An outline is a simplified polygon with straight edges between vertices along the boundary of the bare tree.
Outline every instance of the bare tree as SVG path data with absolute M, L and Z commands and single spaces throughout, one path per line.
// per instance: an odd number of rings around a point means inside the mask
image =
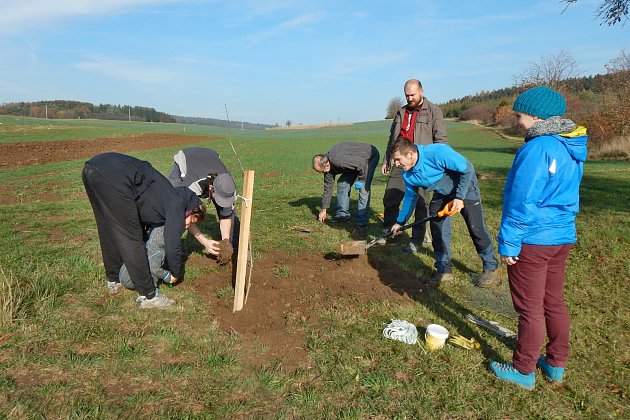
M 626 53 L 625 49 L 621 49 L 620 56 L 613 59 L 608 63 L 605 66 L 609 73 L 628 72 L 630 71 L 630 54 Z
M 543 55 L 538 63 L 530 63 L 530 67 L 524 70 L 521 74 L 513 76 L 514 83 L 518 86 L 545 85 L 553 89 L 558 89 L 562 87 L 564 80 L 579 76 L 579 69 L 576 61 L 571 54 L 564 50 L 557 54 L 547 56 Z
M 630 9 L 630 0 L 602 0 L 595 14 L 596 18 L 600 19 L 609 26 L 614 25 L 623 21 L 623 27 L 628 18 L 628 13 Z M 572 4 L 577 2 L 579 0 L 560 0 L 566 4 L 565 10 Z
M 397 111 L 403 106 L 403 102 L 401 98 L 399 97 L 395 97 L 391 99 L 390 100 L 387 107 L 386 115 L 385 119 L 393 119 L 395 116 Z

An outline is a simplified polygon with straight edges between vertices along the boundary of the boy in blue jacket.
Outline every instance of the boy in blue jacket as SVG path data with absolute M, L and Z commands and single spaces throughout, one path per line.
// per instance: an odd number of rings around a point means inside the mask
M 394 164 L 403 170 L 403 178 L 406 188 L 402 207 L 396 223 L 391 229 L 395 236 L 401 227 L 409 218 L 414 207 L 415 187 L 422 187 L 429 191 L 433 191 L 433 197 L 429 205 L 429 214 L 435 214 L 452 200 L 451 214 L 461 211 L 477 252 L 483 262 L 483 273 L 475 284 L 480 287 L 488 287 L 496 282 L 496 270 L 499 262 L 495 255 L 493 241 L 485 225 L 480 193 L 473 165 L 464 157 L 445 144 L 416 145 L 403 138 L 396 141 L 392 148 L 392 157 Z M 441 281 L 453 280 L 450 251 L 451 231 L 451 224 L 449 216 L 431 221 L 432 246 L 433 244 L 436 271 L 427 282 L 429 286 L 439 286 Z
M 587 154 L 587 140 L 586 129 L 576 125 L 573 121 L 561 118 L 567 108 L 562 94 L 543 86 L 524 91 L 517 99 L 513 107 L 520 125 L 528 130 L 524 144 L 517 153 L 505 184 L 502 218 L 498 239 L 498 249 L 502 261 L 507 264 L 510 288 L 514 307 L 519 314 L 517 345 L 513 353 L 513 364 L 491 362 L 490 369 L 500 379 L 514 383 L 530 391 L 535 385 L 535 371 L 538 366 L 548 380 L 557 383 L 562 382 L 569 354 L 569 316 L 563 294 L 565 266 L 572 244 L 576 242 L 575 219 L 579 209 L 579 187 Z M 549 339 L 545 355 L 539 354 L 546 335 Z

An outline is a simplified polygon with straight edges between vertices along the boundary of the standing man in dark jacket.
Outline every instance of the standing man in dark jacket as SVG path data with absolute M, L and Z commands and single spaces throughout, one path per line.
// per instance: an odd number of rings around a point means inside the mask
M 219 220 L 219 228 L 222 240 L 229 239 L 233 246 L 236 247 L 238 233 L 236 227 L 238 221 L 234 211 L 234 204 L 236 197 L 236 186 L 233 178 L 217 152 L 209 148 L 197 147 L 181 149 L 174 157 L 174 164 L 168 178 L 174 187 L 189 187 L 199 198 L 206 198 L 212 201 L 216 209 Z M 217 256 L 220 251 L 218 241 L 206 238 L 195 224 L 189 230 L 200 244 L 206 248 L 206 252 Z
M 185 230 L 202 220 L 205 215 L 205 208 L 195 194 L 187 188 L 174 188 L 167 179 L 147 162 L 120 153 L 106 153 L 96 156 L 85 163 L 82 175 L 84 185 L 95 215 L 105 270 L 108 281 L 107 286 L 110 293 L 114 295 L 123 289 L 118 275 L 124 263 L 134 287 L 139 295 L 136 301 L 141 308 L 159 308 L 171 306 L 175 301 L 158 292 L 153 282 L 144 241 L 145 229 L 152 226 L 164 225 L 165 259 L 171 275 L 170 282 L 175 282 L 185 274 L 182 259 L 181 236 Z
M 436 143 L 447 143 L 448 140 L 441 109 L 424 97 L 424 93 L 421 82 L 415 79 L 411 79 L 404 84 L 404 91 L 407 104 L 398 110 L 391 125 L 390 135 L 382 168 L 382 174 L 389 176 L 383 200 L 384 208 L 384 233 L 388 233 L 398 218 L 400 204 L 405 194 L 405 187 L 402 177 L 401 169 L 392 164 L 391 150 L 394 143 L 398 138 L 402 137 L 415 144 L 424 145 Z M 424 240 L 426 232 L 426 223 L 412 228 L 411 240 L 404 250 L 409 253 L 418 252 Z M 414 213 L 415 221 L 428 216 L 428 196 L 425 188 L 419 187 L 417 191 L 417 199 Z
M 330 222 L 346 222 L 350 220 L 349 205 L 349 200 L 352 183 L 359 192 L 358 206 L 355 221 L 355 228 L 353 234 L 360 237 L 365 235 L 369 217 L 369 212 L 371 185 L 374 173 L 380 159 L 380 155 L 377 148 L 370 144 L 354 142 L 343 142 L 335 145 L 325 154 L 319 154 L 313 157 L 312 166 L 315 171 L 324 174 L 324 190 L 322 198 L 322 208 L 317 219 L 322 222 L 326 220 L 327 212 L 330 206 L 336 176 L 340 175 L 337 184 L 337 210 L 334 218 Z

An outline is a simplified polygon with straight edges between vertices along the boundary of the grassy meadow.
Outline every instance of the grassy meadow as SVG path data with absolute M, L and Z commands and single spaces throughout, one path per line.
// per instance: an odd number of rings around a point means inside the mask
M 302 322 L 306 330 L 304 346 L 313 362 L 306 368 L 284 369 L 280 361 L 253 366 L 243 359 L 241 337 L 220 331 L 211 308 L 187 289 L 175 287 L 166 292 L 179 302 L 173 311 L 137 311 L 131 291 L 116 297 L 107 296 L 95 221 L 80 178 L 84 158 L 36 166 L 0 169 L 0 248 L 0 419 L 45 418 L 341 418 L 630 418 L 628 391 L 630 367 L 629 337 L 630 223 L 630 163 L 588 161 L 582 185 L 577 241 L 568 264 L 566 295 L 572 319 L 572 354 L 563 386 L 546 385 L 539 374 L 535 391 L 528 392 L 496 380 L 486 369 L 487 360 L 512 360 L 509 343 L 463 320 L 470 310 L 516 330 L 516 316 L 511 307 L 505 269 L 500 286 L 490 291 L 473 288 L 472 279 L 482 268 L 460 216 L 455 218 L 452 249 L 456 280 L 422 298 L 393 303 L 385 299 L 373 302 L 334 302 L 317 315 L 326 321 L 324 327 Z M 318 129 L 256 131 L 170 124 L 77 120 L 45 120 L 0 116 L 0 143 L 95 139 L 153 132 L 190 135 L 190 144 L 216 149 L 242 188 L 241 168 L 256 170 L 252 226 L 253 257 L 262 261 L 269 252 L 282 252 L 299 262 L 303 254 L 325 255 L 350 236 L 347 231 L 322 225 L 314 219 L 320 205 L 323 181 L 310 167 L 310 158 L 340 141 L 360 141 L 375 144 L 383 155 L 390 123 L 381 121 Z M 501 212 L 503 183 L 519 142 L 504 139 L 484 127 L 447 121 L 450 144 L 473 162 L 479 175 L 486 221 L 492 234 L 496 238 Z M 391 319 L 406 319 L 422 328 L 436 322 L 453 332 L 478 339 L 482 351 L 467 351 L 448 345 L 440 351 L 426 353 L 418 346 L 382 339 L 382 327 Z M 402 253 L 400 245 L 370 248 L 370 260 L 393 262 L 419 279 L 431 273 L 432 257 L 427 251 L 411 257 Z M 178 146 L 129 154 L 149 161 L 166 175 Z M 381 212 L 386 178 L 376 174 L 373 186 L 372 211 Z M 213 234 L 218 231 L 213 208 L 202 229 Z M 191 283 L 213 271 L 196 268 L 186 272 Z M 291 229 L 297 225 L 312 232 L 307 238 Z M 381 231 L 375 218 L 368 231 L 374 236 Z M 219 140 L 198 142 L 201 136 L 220 136 Z

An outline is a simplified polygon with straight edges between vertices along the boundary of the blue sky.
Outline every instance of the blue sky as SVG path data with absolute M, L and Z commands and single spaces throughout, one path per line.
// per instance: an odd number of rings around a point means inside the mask
M 402 84 L 411 77 L 422 80 L 427 98 L 438 103 L 478 92 L 512 86 L 513 78 L 532 63 L 565 50 L 578 61 L 581 76 L 606 72 L 603 65 L 630 48 L 630 25 L 608 27 L 593 18 L 599 1 L 581 0 L 562 13 L 566 5 L 558 0 L 400 1 L 182 0 L 0 0 L 0 103 L 61 99 L 152 107 L 171 114 L 225 119 L 226 104 L 231 119 L 282 125 L 289 119 L 295 124 L 382 120 L 390 98 L 402 95 Z

